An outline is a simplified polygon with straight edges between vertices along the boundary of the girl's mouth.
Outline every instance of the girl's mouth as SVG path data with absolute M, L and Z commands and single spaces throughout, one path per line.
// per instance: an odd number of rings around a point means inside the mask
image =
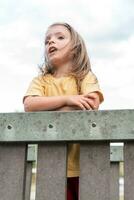
M 48 51 L 49 54 L 51 54 L 57 51 L 57 48 L 55 47 L 50 47 Z

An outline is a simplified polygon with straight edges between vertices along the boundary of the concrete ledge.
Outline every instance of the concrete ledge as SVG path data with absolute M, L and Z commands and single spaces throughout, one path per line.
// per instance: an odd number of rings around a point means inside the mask
M 51 141 L 55 142 L 62 141 L 106 141 L 125 141 L 134 140 L 134 110 L 107 110 L 103 111 L 84 111 L 62 112 L 40 112 L 18 113 L 0 113 L 0 142 L 28 142 L 26 143 L 33 142 L 44 142 Z

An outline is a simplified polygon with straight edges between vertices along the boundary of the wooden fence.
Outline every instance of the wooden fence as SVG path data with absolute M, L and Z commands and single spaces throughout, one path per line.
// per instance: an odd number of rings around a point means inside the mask
M 36 200 L 66 200 L 66 166 L 67 144 L 71 142 L 77 142 L 81 144 L 80 153 L 80 182 L 79 186 L 80 194 L 80 200 L 119 200 L 119 162 L 124 160 L 124 200 L 133 200 L 134 174 L 134 110 L 115 110 L 111 111 L 86 111 L 64 112 L 53 112 L 9 113 L 1 113 L 0 116 L 0 200 L 29 200 L 30 196 L 32 171 L 32 163 L 37 159 Z M 121 142 L 125 145 L 122 147 L 110 146 L 111 142 Z M 37 155 L 33 144 L 38 145 L 37 151 Z

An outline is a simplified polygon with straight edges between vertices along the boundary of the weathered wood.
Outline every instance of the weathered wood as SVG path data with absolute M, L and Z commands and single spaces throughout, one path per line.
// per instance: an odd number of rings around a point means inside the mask
M 119 200 L 119 162 L 111 162 L 110 165 L 110 200 Z
M 56 112 L 35 112 L 23 113 L 10 113 L 0 114 L 0 142 L 13 142 L 17 141 L 26 142 L 55 141 L 96 141 L 100 140 L 109 141 L 119 141 L 134 140 L 134 128 L 133 124 L 134 118 L 134 110 L 113 110 L 111 111 L 86 111 L 60 112 L 62 111 Z
M 110 162 L 109 158 L 110 152 L 110 146 L 108 143 L 102 142 L 100 143 L 91 143 L 81 144 L 80 163 L 80 200 L 109 200 L 110 198 Z
M 25 175 L 25 171 L 26 151 L 26 145 L 24 144 L 0 144 L 0 199 L 3 200 L 23 200 L 24 198 L 24 191 Z
M 26 179 L 25 194 L 25 200 L 30 200 L 31 187 L 32 179 L 32 162 L 27 162 L 26 167 Z
M 133 200 L 134 198 L 134 193 L 133 195 L 134 189 L 134 142 L 128 142 L 127 144 L 127 141 L 124 145 L 124 199 L 127 200 Z
M 66 183 L 66 144 L 57 143 L 53 143 L 53 144 L 48 143 L 46 144 L 39 144 L 38 149 L 38 153 L 37 160 L 38 158 L 37 171 L 37 187 L 36 192 L 37 190 L 36 196 L 36 200 L 65 200 L 66 192 L 65 193 Z

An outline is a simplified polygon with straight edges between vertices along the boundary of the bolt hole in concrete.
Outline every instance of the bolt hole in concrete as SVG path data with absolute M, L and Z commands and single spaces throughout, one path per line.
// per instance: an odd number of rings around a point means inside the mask
M 51 124 L 50 123 L 48 127 L 50 128 L 53 128 L 53 125 Z
M 93 128 L 97 126 L 95 122 L 93 122 L 92 125 Z
M 7 127 L 10 131 L 12 129 L 12 125 L 9 124 Z

